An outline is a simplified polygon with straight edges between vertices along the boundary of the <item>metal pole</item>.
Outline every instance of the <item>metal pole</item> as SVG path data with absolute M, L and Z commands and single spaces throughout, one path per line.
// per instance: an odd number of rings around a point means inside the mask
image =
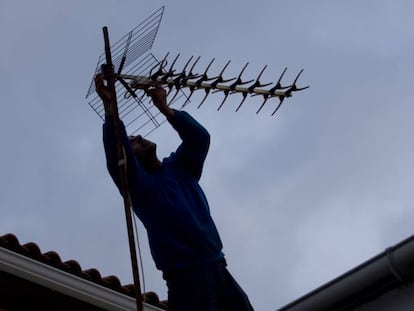
M 136 296 L 137 311 L 143 311 L 142 297 L 139 276 L 135 243 L 133 231 L 131 207 L 132 205 L 130 195 L 128 190 L 127 167 L 126 159 L 121 137 L 120 124 L 118 109 L 116 101 L 115 76 L 112 61 L 111 51 L 109 41 L 108 27 L 103 27 L 103 31 L 105 47 L 106 65 L 106 69 L 104 73 L 108 88 L 115 98 L 115 103 L 113 119 L 115 132 L 116 144 L 120 174 L 120 187 L 124 202 L 124 206 L 127 226 L 129 244 L 131 259 L 134 284 Z

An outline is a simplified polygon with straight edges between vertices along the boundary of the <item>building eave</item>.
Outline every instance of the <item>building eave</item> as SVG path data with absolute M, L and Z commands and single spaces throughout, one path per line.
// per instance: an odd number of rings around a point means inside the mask
M 340 310 L 350 310 L 382 295 L 404 284 L 410 283 L 414 281 L 414 235 L 397 244 L 387 249 L 383 252 L 346 273 L 283 307 L 277 311 L 294 311 L 305 310 L 309 311 Z
M 108 310 L 136 310 L 136 305 L 135 300 L 131 297 L 112 290 L 66 272 L 27 257 L 4 248 L 0 247 L 0 270 L 45 287 L 49 288 L 66 295 L 88 303 L 95 306 Z M 163 311 L 160 308 L 144 303 L 144 311 Z

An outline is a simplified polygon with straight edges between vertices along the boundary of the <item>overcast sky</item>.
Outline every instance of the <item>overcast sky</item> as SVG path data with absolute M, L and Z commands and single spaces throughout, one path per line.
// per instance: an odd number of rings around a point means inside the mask
M 217 113 L 222 94 L 212 94 L 201 109 L 196 109 L 200 97 L 195 96 L 187 110 L 210 131 L 212 142 L 201 181 L 222 238 L 230 270 L 249 296 L 256 310 L 275 310 L 372 257 L 386 248 L 413 234 L 412 223 L 414 216 L 414 149 L 412 145 L 414 105 L 412 98 L 414 41 L 413 22 L 414 4 L 411 0 L 285 1 L 175 1 L 92 1 L 12 1 L 0 0 L 0 74 L 1 114 L 0 234 L 14 233 L 22 244 L 32 241 L 38 244 L 43 252 L 56 250 L 64 260 L 76 259 L 84 269 L 97 268 L 103 276 L 117 275 L 125 286 L 132 281 L 123 203 L 106 170 L 101 135 L 102 122 L 87 104 L 85 97 L 98 57 L 103 51 L 102 26 L 108 25 L 111 38 L 114 42 L 165 3 L 165 12 L 152 52 L 160 58 L 168 51 L 186 56 L 200 55 L 205 62 L 216 57 L 215 73 L 231 58 L 229 74 L 238 72 L 246 61 L 251 62 L 244 76 L 253 80 L 264 65 L 268 65 L 262 82 L 275 81 L 284 68 L 289 67 L 284 84 L 291 81 L 301 68 L 305 70 L 299 81 L 298 86 L 311 85 L 310 89 L 290 97 L 274 117 L 270 115 L 278 101 L 270 101 L 257 116 L 260 98 L 249 99 L 238 113 L 233 112 L 240 100 L 236 95 Z M 140 225 L 139 233 L 144 255 L 145 288 L 166 299 L 166 286 L 150 257 L 144 231 Z M 158 143 L 160 157 L 167 156 L 180 142 L 169 125 L 164 125 L 148 137 Z

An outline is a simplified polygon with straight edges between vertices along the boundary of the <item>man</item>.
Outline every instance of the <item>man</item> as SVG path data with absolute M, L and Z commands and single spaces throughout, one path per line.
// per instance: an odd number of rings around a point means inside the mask
M 174 110 L 167 105 L 166 92 L 159 84 L 145 92 L 151 97 L 154 104 L 178 133 L 182 142 L 176 151 L 161 161 L 156 156 L 156 144 L 139 136 L 127 136 L 124 125 L 120 121 L 122 141 L 126 154 L 128 187 L 134 211 L 146 228 L 152 256 L 158 269 L 162 271 L 168 287 L 169 309 L 175 311 L 219 311 L 234 311 L 253 310 L 246 295 L 227 270 L 220 238 L 210 213 L 206 197 L 198 183 L 210 143 L 209 133 L 186 112 Z M 115 142 L 114 125 L 114 108 L 116 104 L 116 97 L 105 84 L 103 76 L 99 74 L 95 78 L 96 90 L 103 101 L 105 109 L 105 122 L 103 126 L 103 138 L 108 170 L 119 189 L 120 181 Z

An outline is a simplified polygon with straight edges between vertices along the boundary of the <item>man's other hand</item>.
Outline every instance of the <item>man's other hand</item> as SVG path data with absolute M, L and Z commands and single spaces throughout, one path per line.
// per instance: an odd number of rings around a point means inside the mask
M 168 118 L 173 116 L 174 114 L 174 110 L 170 109 L 167 104 L 167 97 L 166 92 L 163 87 L 159 84 L 157 83 L 145 91 L 147 95 L 151 97 L 154 104 L 162 114 L 163 114 Z

